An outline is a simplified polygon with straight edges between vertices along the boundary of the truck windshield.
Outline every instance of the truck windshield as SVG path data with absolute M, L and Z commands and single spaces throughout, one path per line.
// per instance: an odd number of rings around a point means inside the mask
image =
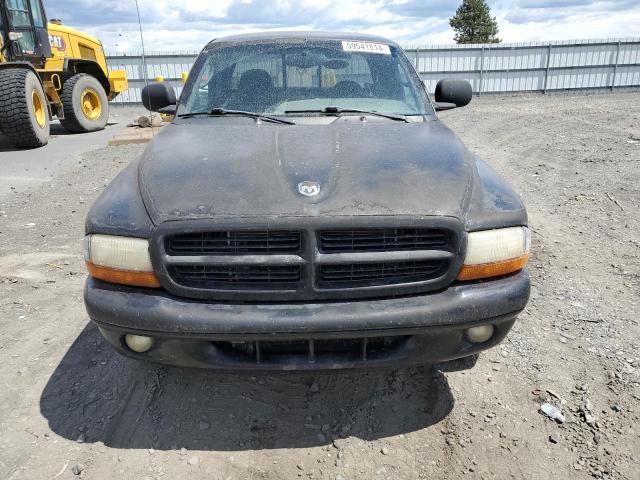
M 432 108 L 419 78 L 400 49 L 392 45 L 364 42 L 329 40 L 288 40 L 270 43 L 214 44 L 201 54 L 191 72 L 178 108 L 178 114 L 204 113 L 217 109 L 240 110 L 265 114 L 293 116 L 326 114 L 328 106 L 330 111 L 350 114 L 347 110 L 373 111 L 406 116 L 433 114 Z

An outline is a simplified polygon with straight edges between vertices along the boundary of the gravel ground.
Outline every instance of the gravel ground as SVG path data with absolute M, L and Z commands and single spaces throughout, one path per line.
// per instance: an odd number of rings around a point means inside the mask
M 116 355 L 88 322 L 82 302 L 84 272 L 81 243 L 85 213 L 95 197 L 126 163 L 142 150 L 139 146 L 106 148 L 85 154 L 75 168 L 36 188 L 16 187 L 0 206 L 0 479 L 169 479 L 178 478 L 239 479 L 325 478 L 330 479 L 507 478 L 538 479 L 595 478 L 640 479 L 640 365 L 639 342 L 640 212 L 640 93 L 594 95 L 482 97 L 467 107 L 440 115 L 476 153 L 485 158 L 521 193 L 528 208 L 534 239 L 530 269 L 533 283 L 532 300 L 504 344 L 482 355 L 474 369 L 447 373 L 426 368 L 331 375 L 289 375 L 248 376 L 176 369 L 138 363 Z M 544 401 L 562 408 L 567 421 L 557 424 L 539 411 Z

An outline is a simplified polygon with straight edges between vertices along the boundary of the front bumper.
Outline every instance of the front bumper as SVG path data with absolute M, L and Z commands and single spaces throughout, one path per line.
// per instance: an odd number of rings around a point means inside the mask
M 163 291 L 142 289 L 110 284 L 89 278 L 85 287 L 85 303 L 90 317 L 110 343 L 123 354 L 140 359 L 182 366 L 228 369 L 303 370 L 348 368 L 435 363 L 468 356 L 498 344 L 506 335 L 529 298 L 530 284 L 527 270 L 489 281 L 453 285 L 442 291 L 415 296 L 345 302 L 246 304 L 213 303 L 174 297 Z M 125 333 L 155 337 L 153 348 L 144 354 L 133 353 L 124 343 Z M 468 342 L 464 333 L 470 326 L 493 324 L 496 333 L 487 341 L 479 344 Z

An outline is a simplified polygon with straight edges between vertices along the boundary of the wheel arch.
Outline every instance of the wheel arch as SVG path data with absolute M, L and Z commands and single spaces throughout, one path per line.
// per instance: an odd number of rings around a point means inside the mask
M 50 118 L 52 117 L 52 113 L 50 103 L 47 97 L 46 93 L 46 89 L 41 76 L 33 64 L 29 62 L 23 61 L 12 62 L 0 63 L 0 70 L 16 69 L 20 69 L 29 70 L 33 72 L 37 78 L 45 93 L 45 98 Z
M 18 62 L 12 62 L 0 63 L 0 70 L 4 70 L 8 69 L 15 68 L 30 70 L 35 74 L 38 79 L 40 83 L 44 87 L 41 76 L 36 69 L 34 65 L 29 62 L 16 61 Z
M 29 70 L 34 73 L 38 80 L 44 92 L 47 109 L 50 120 L 53 118 L 55 106 L 51 103 L 56 101 L 48 96 L 48 91 L 42 77 L 40 73 L 32 63 L 25 61 L 13 61 L 15 62 L 0 63 L 0 70 L 16 69 L 20 69 Z
M 65 59 L 64 70 L 71 76 L 82 73 L 90 75 L 97 79 L 103 87 L 108 97 L 110 94 L 110 86 L 109 81 L 105 73 L 101 67 L 96 61 L 84 59 Z

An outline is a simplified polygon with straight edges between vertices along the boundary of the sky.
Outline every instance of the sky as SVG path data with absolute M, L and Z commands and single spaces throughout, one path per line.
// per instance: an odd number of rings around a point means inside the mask
M 447 22 L 462 0 L 204 0 L 139 0 L 146 51 L 198 51 L 211 39 L 230 34 L 269 30 L 317 30 L 368 33 L 385 36 L 407 47 L 453 43 L 453 33 Z M 505 42 L 517 42 L 621 37 L 640 37 L 640 0 L 524 0 L 508 2 L 499 0 L 487 2 L 499 24 L 499 37 Z M 60 18 L 63 23 L 99 37 L 107 52 L 135 52 L 140 50 L 140 41 L 134 0 L 107 1 L 103 0 L 44 0 L 49 19 Z

